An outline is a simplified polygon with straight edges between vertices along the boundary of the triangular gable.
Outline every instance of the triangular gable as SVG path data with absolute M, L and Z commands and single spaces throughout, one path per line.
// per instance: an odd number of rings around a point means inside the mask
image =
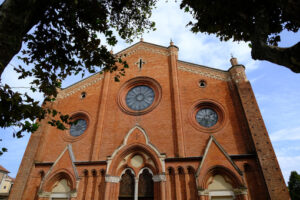
M 139 50 L 143 50 L 148 51 L 155 53 L 162 54 L 167 56 L 170 55 L 168 48 L 168 47 L 163 46 L 155 44 L 142 41 L 140 41 L 126 48 L 115 54 L 115 55 L 119 56 L 123 56 L 124 55 L 128 56 L 133 54 Z
M 74 163 L 75 162 L 75 158 L 73 153 L 71 144 L 68 144 L 62 152 L 58 157 L 54 163 L 44 177 L 41 183 L 40 187 L 40 191 L 42 191 L 43 185 L 44 187 L 45 182 L 49 181 L 56 173 L 61 172 L 61 171 L 66 172 L 74 178 L 77 183 L 79 180 L 79 176 L 76 167 Z
M 235 176 L 241 180 L 243 179 L 241 178 L 243 174 L 241 170 L 239 168 L 233 161 L 228 154 L 224 149 L 217 141 L 213 136 L 210 136 L 210 138 L 206 147 L 204 155 L 200 165 L 197 170 L 196 173 L 196 178 L 199 179 L 203 179 L 208 171 L 214 167 L 218 167 L 221 166 L 231 171 Z

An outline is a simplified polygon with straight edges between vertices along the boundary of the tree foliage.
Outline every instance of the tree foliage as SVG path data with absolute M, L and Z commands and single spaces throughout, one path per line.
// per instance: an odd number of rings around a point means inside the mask
M 292 200 L 300 200 L 300 176 L 296 171 L 292 171 L 289 178 L 288 186 L 291 199 Z
M 60 81 L 70 75 L 87 72 L 92 73 L 106 71 L 116 72 L 116 79 L 124 74 L 124 68 L 129 66 L 120 58 L 113 56 L 99 37 L 105 38 L 106 42 L 113 47 L 117 42 L 115 32 L 122 38 L 129 41 L 143 33 L 144 30 L 154 29 L 154 23 L 149 20 L 152 8 L 157 0 L 65 0 L 61 1 L 55 0 L 5 0 L 0 9 L 0 76 L 14 55 L 18 53 L 23 45 L 22 54 L 19 58 L 26 64 L 18 66 L 14 69 L 18 74 L 20 79 L 32 77 L 31 88 L 33 92 L 38 91 L 44 94 L 46 103 L 54 101 L 57 94 L 57 89 L 61 86 Z M 15 133 L 17 137 L 21 137 L 24 131 L 33 132 L 38 128 L 38 123 L 33 121 L 43 119 L 47 116 L 52 117 L 49 123 L 54 126 L 64 129 L 62 122 L 68 122 L 68 116 L 43 106 L 28 95 L 13 91 L 9 85 L 4 85 L 1 81 L 0 90 L 0 128 L 15 126 L 20 127 Z M 61 120 L 54 120 L 59 116 Z
M 296 32 L 299 30 L 300 24 L 300 1 L 296 0 L 266 0 L 262 1 L 252 0 L 222 0 L 182 0 L 180 7 L 193 15 L 194 20 L 188 24 L 191 26 L 192 33 L 203 32 L 210 34 L 215 34 L 222 41 L 226 41 L 231 39 L 234 41 L 243 41 L 250 42 L 250 46 L 252 49 L 252 59 L 266 60 L 286 67 L 297 73 L 300 73 L 300 42 L 289 48 L 282 48 L 278 47 L 278 43 L 281 39 L 279 34 L 285 29 L 289 31 Z

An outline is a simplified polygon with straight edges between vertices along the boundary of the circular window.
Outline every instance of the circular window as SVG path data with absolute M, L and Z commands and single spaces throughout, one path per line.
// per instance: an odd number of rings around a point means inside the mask
M 161 98 L 161 88 L 159 84 L 153 79 L 148 77 L 137 77 L 126 82 L 120 89 L 119 94 L 117 100 L 118 104 L 122 111 L 128 114 L 133 115 L 140 115 L 145 114 L 153 110 L 158 104 Z
M 149 107 L 152 104 L 154 100 L 155 94 L 152 88 L 149 87 L 144 85 L 140 85 L 135 87 L 134 87 L 128 91 L 127 95 L 126 96 L 126 103 L 129 108 L 136 111 L 140 111 L 145 109 Z
M 213 109 L 207 108 L 202 108 L 196 113 L 196 117 L 195 115 L 197 121 L 200 125 L 208 128 L 213 126 L 217 123 L 218 119 L 218 115 L 217 114 Z
M 189 113 L 189 120 L 193 127 L 202 132 L 212 133 L 215 132 L 219 131 L 220 129 L 224 127 L 225 117 L 225 112 L 223 106 L 218 103 L 214 101 L 210 100 L 202 100 L 193 104 L 190 112 Z
M 71 125 L 70 130 L 70 134 L 75 137 L 82 135 L 87 128 L 87 124 L 86 120 L 82 119 L 79 119 L 77 120 Z

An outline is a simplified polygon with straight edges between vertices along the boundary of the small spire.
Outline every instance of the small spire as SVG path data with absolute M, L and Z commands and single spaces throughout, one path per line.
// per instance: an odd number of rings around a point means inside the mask
M 144 40 L 142 36 L 140 39 L 141 42 L 144 42 Z
M 238 61 L 237 58 L 233 57 L 232 53 L 231 56 L 230 62 L 232 66 L 238 65 Z
M 172 40 L 172 37 L 170 40 L 170 46 L 173 46 L 174 44 Z
M 113 48 L 111 47 L 110 53 L 113 54 Z

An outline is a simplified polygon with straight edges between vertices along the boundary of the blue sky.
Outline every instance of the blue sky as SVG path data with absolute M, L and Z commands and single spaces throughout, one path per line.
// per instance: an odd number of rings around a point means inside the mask
M 285 68 L 265 61 L 256 61 L 251 58 L 250 49 L 246 43 L 242 42 L 238 43 L 230 42 L 220 42 L 219 39 L 212 35 L 200 34 L 192 34 L 185 25 L 191 20 L 191 16 L 179 9 L 179 4 L 173 1 L 166 2 L 163 0 L 157 4 L 157 9 L 154 10 L 152 18 L 156 23 L 157 30 L 143 35 L 144 41 L 161 45 L 168 46 L 171 38 L 179 50 L 179 59 L 181 60 L 225 70 L 231 66 L 229 61 L 231 54 L 238 59 L 239 63 L 245 65 L 247 76 L 251 83 L 274 148 L 286 181 L 288 180 L 289 175 L 292 170 L 300 171 L 300 95 L 299 91 L 300 87 L 300 74 L 296 74 Z M 12 138 L 12 128 L 0 130 L 0 138 L 4 139 L 0 143 L 0 147 L 4 146 L 8 148 L 8 152 L 0 157 L 0 164 L 9 170 L 12 177 L 15 177 L 30 135 L 26 134 L 22 139 L 18 139 Z M 3 83 L 8 83 L 14 86 L 25 86 L 29 84 L 30 80 L 18 80 L 12 67 L 22 63 L 14 57 L 2 76 Z M 300 33 L 295 34 L 283 31 L 280 46 L 289 46 L 300 41 Z M 119 42 L 113 49 L 115 53 L 131 45 L 120 40 Z M 63 88 L 80 80 L 80 77 L 70 77 L 63 82 Z M 36 98 L 42 100 L 41 94 L 33 94 Z

